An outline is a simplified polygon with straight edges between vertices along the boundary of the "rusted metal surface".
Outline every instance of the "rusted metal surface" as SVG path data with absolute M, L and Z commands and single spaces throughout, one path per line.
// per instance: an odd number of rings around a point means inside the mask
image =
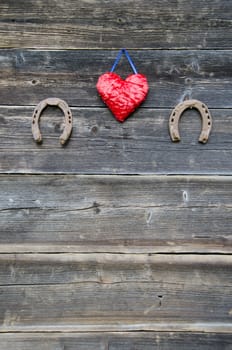
M 212 118 L 209 111 L 207 106 L 199 100 L 191 99 L 178 104 L 173 110 L 170 116 L 169 123 L 169 128 L 170 136 L 173 142 L 177 142 L 181 140 L 180 134 L 179 131 L 179 121 L 181 116 L 184 112 L 185 110 L 194 108 L 198 110 L 202 118 L 202 128 L 201 133 L 199 138 L 199 142 L 203 143 L 207 142 L 211 131 L 212 125 Z
M 56 106 L 60 108 L 63 112 L 65 117 L 65 126 L 62 134 L 60 137 L 60 141 L 61 145 L 64 145 L 68 140 L 71 134 L 72 130 L 72 115 L 71 110 L 68 105 L 64 100 L 57 98 L 48 98 L 46 99 L 41 101 L 36 107 L 33 114 L 32 125 L 32 132 L 34 140 L 38 143 L 42 143 L 42 137 L 39 126 L 39 121 L 42 113 L 47 106 Z

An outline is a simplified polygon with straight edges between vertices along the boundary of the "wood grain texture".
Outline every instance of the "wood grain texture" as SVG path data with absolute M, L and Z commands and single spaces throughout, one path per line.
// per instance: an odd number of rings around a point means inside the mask
M 130 349 L 143 350 L 152 350 L 157 347 L 162 347 L 162 350 L 167 350 L 171 349 L 176 350 L 186 350 L 186 346 L 190 350 L 232 350 L 231 339 L 231 335 L 227 334 L 214 333 L 210 334 L 198 333 L 173 333 L 159 332 L 139 333 L 134 332 L 133 333 L 117 334 L 113 333 L 93 334 L 73 334 L 69 333 L 65 334 L 25 334 L 15 334 L 13 333 L 9 335 L 3 334 L 0 335 L 1 346 L 1 350 L 31 350 L 32 347 L 35 350 L 41 350 L 42 347 L 45 350 L 59 350 L 63 349 L 72 350 L 126 350 Z
M 34 251 L 66 251 L 131 252 L 210 252 L 231 253 L 231 213 L 232 207 L 231 198 L 231 177 L 151 176 L 140 177 L 134 176 L 69 176 L 65 175 L 27 176 L 10 176 L 0 176 L 0 219 L 1 223 L 0 248 L 1 252 Z
M 232 350 L 232 274 L 231 196 L 232 166 L 231 160 L 232 106 L 232 40 L 231 1 L 219 0 L 194 1 L 110 0 L 19 0 L 0 0 L 0 275 L 0 350 L 94 350 L 156 350 Z M 99 97 L 95 88 L 98 77 L 110 69 L 120 47 L 128 48 L 138 70 L 148 77 L 150 89 L 147 100 L 123 125 L 116 122 Z M 200 132 L 200 118 L 195 110 L 187 111 L 181 122 L 181 144 L 171 144 L 168 132 L 168 119 L 173 107 L 187 98 L 197 99 L 208 105 L 213 119 L 213 130 L 208 143 L 204 146 L 197 142 Z M 74 130 L 70 141 L 64 149 L 58 144 L 62 130 L 62 112 L 48 107 L 41 120 L 41 129 L 45 142 L 39 147 L 32 141 L 31 120 L 34 106 L 47 97 L 57 97 L 65 100 L 71 106 L 74 118 Z M 123 78 L 131 72 L 124 58 L 116 69 Z
M 203 2 L 199 0 L 160 1 L 144 0 L 126 1 L 122 0 L 115 2 L 102 0 L 80 1 L 69 0 L 64 3 L 62 0 L 55 0 L 47 2 L 40 0 L 29 1 L 23 0 L 19 2 L 11 0 L 2 0 L 0 6 L 1 19 L 0 24 L 0 47 L 7 48 L 15 47 L 38 48 L 56 48 L 60 49 L 81 48 L 117 48 L 121 47 L 146 48 L 195 48 L 199 49 L 206 48 L 219 48 L 230 49 L 232 45 L 231 14 L 232 7 L 230 1 L 207 0 Z
M 155 332 L 146 332 L 104 333 L 100 333 L 84 333 L 80 334 L 68 333 L 55 333 L 47 334 L 41 333 L 35 334 L 18 334 L 14 333 L 8 334 L 0 334 L 1 350 L 31 350 L 32 348 L 35 350 L 59 350 L 63 349 L 70 350 L 126 350 L 130 349 L 143 350 L 153 350 L 160 347 L 163 350 L 187 350 L 185 349 L 193 350 L 197 349 L 202 350 L 232 350 L 231 339 L 231 335 L 229 334 L 212 333 L 208 334 L 201 333 Z
M 71 107 L 105 107 L 99 96 L 95 87 L 99 76 L 110 70 L 119 50 L 29 50 L 12 50 L 0 50 L 0 103 L 6 105 L 19 106 L 31 105 L 35 106 L 42 100 L 48 97 L 58 97 L 67 101 Z M 174 108 L 177 103 L 181 102 L 187 97 L 201 100 L 211 108 L 232 108 L 232 102 L 232 50 L 129 50 L 131 56 L 139 72 L 147 76 L 150 89 L 148 96 L 142 107 L 147 108 Z M 124 77 L 132 72 L 128 63 L 124 57 L 116 71 Z
M 31 127 L 33 108 L 29 107 L 6 107 L 0 107 L 0 134 L 1 138 L 0 151 L 0 173 L 19 173 L 28 174 L 37 173 L 93 174 L 211 174 L 230 175 L 232 171 L 232 164 L 231 160 L 232 146 L 231 134 L 232 130 L 232 115 L 231 110 L 211 110 L 213 121 L 213 129 L 207 144 L 203 145 L 197 142 L 201 129 L 201 119 L 197 111 L 191 110 L 186 111 L 180 123 L 181 143 L 171 143 L 168 127 L 168 121 L 171 110 L 140 109 L 127 121 L 122 125 L 115 120 L 107 109 L 93 108 L 73 108 L 73 130 L 70 141 L 64 148 L 60 146 L 59 140 L 63 126 L 63 114 L 58 108 L 50 107 L 41 118 L 41 130 L 44 141 L 40 147 L 35 143 L 32 136 Z
M 142 334 L 140 335 L 135 333 L 135 334 L 128 336 L 114 336 L 112 340 L 109 340 L 109 350 L 126 350 L 130 349 L 143 350 L 153 350 L 157 348 L 159 349 L 166 350 L 176 349 L 177 350 L 187 350 L 185 349 L 193 350 L 197 349 L 202 350 L 212 350 L 221 349 L 230 350 L 232 349 L 231 340 L 231 335 L 219 334 L 187 333 L 188 334 L 180 333 L 172 333 Z
M 165 326 L 166 331 L 177 330 L 181 331 L 195 323 L 203 330 L 207 330 L 211 325 L 212 330 L 221 327 L 224 332 L 231 330 L 231 278 L 232 256 L 198 255 L 197 261 L 195 255 L 185 255 L 175 256 L 163 254 L 159 255 L 85 254 L 8 254 L 0 256 L 1 274 L 0 291 L 1 295 L 0 308 L 1 332 L 13 331 L 53 331 L 57 329 L 64 331 L 73 330 L 91 331 L 104 330 L 108 331 L 135 330 L 160 330 L 161 325 Z

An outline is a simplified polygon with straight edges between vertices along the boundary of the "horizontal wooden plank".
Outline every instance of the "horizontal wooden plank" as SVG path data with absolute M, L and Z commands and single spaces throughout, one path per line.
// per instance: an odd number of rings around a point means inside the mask
M 128 320 L 129 319 L 120 320 L 116 319 L 112 320 L 110 318 L 104 319 L 100 318 L 100 323 L 96 317 L 95 320 L 94 325 L 86 322 L 86 319 L 76 319 L 77 324 L 71 325 L 57 324 L 53 326 L 36 326 L 32 325 L 11 327 L 10 329 L 6 327 L 2 330 L 0 330 L 0 334 L 10 334 L 16 332 L 20 334 L 31 333 L 51 333 L 55 332 L 62 333 L 66 332 L 77 333 L 89 332 L 90 334 L 94 332 L 129 332 L 133 331 L 146 332 L 190 332 L 218 333 L 231 333 L 231 322 L 203 322 L 197 323 L 182 321 L 169 322 L 167 321 L 157 323 L 148 319 L 144 322 L 137 318 Z
M 130 349 L 143 350 L 153 350 L 156 346 L 162 347 L 162 349 L 185 350 L 215 350 L 222 349 L 231 350 L 232 348 L 230 334 L 213 333 L 207 334 L 202 333 L 154 332 L 132 332 L 130 333 L 81 333 L 65 333 L 61 334 L 57 333 L 46 334 L 42 333 L 22 334 L 13 333 L 9 334 L 0 334 L 1 350 L 31 350 L 32 348 L 35 350 L 41 350 L 41 348 L 48 350 L 64 349 L 69 350 L 126 350 Z
M 231 183 L 232 177 L 223 176 L 214 177 L 200 176 L 110 176 L 34 175 L 29 176 L 17 175 L 13 176 L 1 175 L 0 180 L 0 220 L 1 224 L 0 243 L 0 251 L 5 252 L 31 251 L 46 252 L 72 251 L 125 252 L 210 252 L 231 253 L 232 243 L 231 229 L 232 223 Z
M 95 87 L 99 76 L 110 70 L 119 50 L 64 50 L 58 51 L 13 49 L 15 50 L 0 50 L 0 103 L 6 105 L 36 105 L 44 98 L 55 96 L 65 100 L 73 107 L 103 107 L 104 103 L 100 99 Z M 143 107 L 148 108 L 172 108 L 187 97 L 197 98 L 207 104 L 209 108 L 232 108 L 232 85 L 231 81 L 232 71 L 232 54 L 231 50 L 143 50 L 130 50 L 130 53 L 139 72 L 145 74 L 148 79 L 150 90 Z M 116 72 L 124 78 L 132 72 L 125 58 L 121 62 Z
M 209 174 L 232 175 L 231 153 L 232 149 L 231 135 L 232 131 L 232 110 L 211 110 L 213 118 L 213 130 L 208 143 L 203 145 L 198 142 L 201 126 L 200 118 L 195 110 L 188 110 L 180 124 L 181 135 L 182 139 L 180 143 L 171 142 L 168 129 L 168 121 L 171 110 L 139 109 L 132 118 L 122 125 L 112 118 L 108 110 L 97 108 L 73 108 L 74 126 L 70 141 L 66 147 L 61 147 L 59 140 L 63 123 L 62 112 L 51 106 L 41 119 L 41 129 L 44 141 L 40 147 L 34 142 L 31 131 L 31 122 L 33 107 L 8 107 L 0 107 L 0 121 L 1 125 L 0 134 L 1 139 L 0 150 L 0 173 L 37 173 L 96 174 Z
M 60 349 L 71 350 L 107 350 L 106 345 L 108 342 L 108 338 L 107 334 L 105 335 L 93 334 L 89 333 L 85 334 L 75 334 L 71 333 L 67 334 L 61 334 L 57 333 L 48 335 L 43 333 L 35 334 L 17 334 L 11 333 L 9 334 L 0 334 L 1 350 L 31 350 L 33 347 L 33 350 L 56 350 Z M 218 339 L 223 339 L 226 343 L 228 336 L 227 334 L 218 334 Z M 110 340 L 114 341 L 114 337 L 109 337 Z M 213 339 L 216 336 L 212 336 Z M 117 336 L 116 339 L 117 342 Z
M 93 0 L 89 1 L 83 0 L 79 1 L 67 0 L 64 5 L 63 0 L 47 2 L 46 6 L 39 0 L 29 1 L 23 0 L 19 2 L 6 0 L 1 0 L 0 9 L 1 16 L 0 27 L 0 47 L 59 48 L 104 48 L 123 47 L 144 48 L 231 48 L 232 44 L 231 37 L 231 1 L 222 0 L 207 0 L 203 3 L 199 0 L 160 1 L 144 0 L 117 1 L 117 2 Z
M 188 333 L 189 334 L 181 333 L 164 333 L 142 334 L 135 334 L 120 336 L 115 335 L 112 340 L 109 340 L 109 350 L 126 350 L 130 349 L 143 350 L 152 350 L 156 348 L 164 350 L 170 350 L 168 349 L 179 350 L 197 350 L 195 349 L 204 350 L 225 349 L 232 350 L 231 339 L 231 335 L 222 334 L 218 334 Z
M 183 284 L 189 284 L 189 289 L 193 285 L 202 285 L 202 288 L 211 286 L 209 284 L 214 284 L 215 288 L 221 284 L 229 287 L 232 279 L 230 268 L 232 261 L 232 255 L 208 254 L 127 254 L 93 253 L 86 254 L 80 253 L 65 253 L 53 254 L 35 253 L 20 254 L 0 254 L 0 287 L 6 287 L 25 286 L 34 287 L 43 285 L 48 286 L 54 286 L 71 284 L 93 283 L 101 285 L 114 285 L 122 283 L 165 283 L 165 282 L 176 285 L 184 291 L 187 287 L 183 288 Z M 161 295 L 158 299 L 158 306 L 162 307 Z
M 160 329 L 160 323 L 166 324 L 166 330 L 169 331 L 169 324 L 180 331 L 186 329 L 185 321 L 188 326 L 195 323 L 201 324 L 202 329 L 209 324 L 216 327 L 220 324 L 225 327 L 224 332 L 230 323 L 231 332 L 231 281 L 232 256 L 202 255 L 141 255 L 133 254 L 129 255 L 115 254 L 21 254 L 0 255 L 1 276 L 0 283 L 0 313 L 1 321 L 0 332 L 19 331 L 40 331 L 69 330 L 97 331 L 99 326 L 104 330 L 114 330 L 123 331 L 125 327 L 132 327 L 136 330 Z

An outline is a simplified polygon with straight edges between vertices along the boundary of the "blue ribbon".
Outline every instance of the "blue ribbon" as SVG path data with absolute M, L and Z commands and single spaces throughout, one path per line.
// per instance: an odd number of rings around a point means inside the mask
M 126 57 L 135 75 L 136 74 L 138 73 L 136 68 L 129 54 L 126 49 L 121 49 L 119 52 L 113 65 L 110 72 L 113 72 L 118 64 L 120 60 L 122 55 L 125 54 Z

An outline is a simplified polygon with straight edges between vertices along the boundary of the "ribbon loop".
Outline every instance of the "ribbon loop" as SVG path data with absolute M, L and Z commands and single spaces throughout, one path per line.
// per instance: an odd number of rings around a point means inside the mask
M 110 72 L 113 73 L 120 60 L 122 55 L 124 54 L 126 57 L 135 75 L 136 74 L 138 73 L 136 68 L 129 54 L 126 49 L 121 49 L 118 54 L 118 56 L 117 56 L 113 65 Z

